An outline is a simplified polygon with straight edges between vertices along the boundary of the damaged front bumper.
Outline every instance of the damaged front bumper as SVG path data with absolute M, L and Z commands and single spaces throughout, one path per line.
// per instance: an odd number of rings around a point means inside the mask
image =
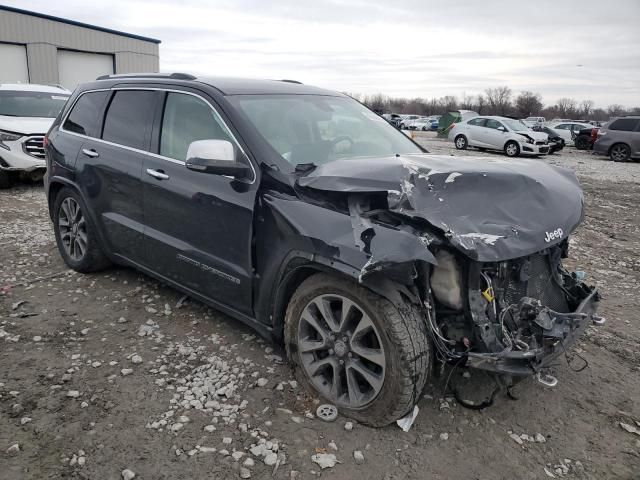
M 597 290 L 593 289 L 589 295 L 584 299 L 573 313 L 564 313 L 553 312 L 546 309 L 539 314 L 540 323 L 544 323 L 544 345 L 534 349 L 522 350 L 515 350 L 511 349 L 494 353 L 478 353 L 470 352 L 466 354 L 466 366 L 502 374 L 520 377 L 534 375 L 550 365 L 557 357 L 566 352 L 584 332 L 590 324 L 602 324 L 603 319 L 596 314 L 599 301 L 599 295 Z M 541 314 L 545 318 L 540 318 Z

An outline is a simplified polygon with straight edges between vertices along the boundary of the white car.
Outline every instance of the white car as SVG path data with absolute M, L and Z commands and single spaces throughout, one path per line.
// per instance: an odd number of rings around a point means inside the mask
M 401 129 L 408 129 L 410 124 L 414 121 L 422 117 L 418 115 L 404 115 L 401 117 L 403 117 L 399 125 Z
M 515 157 L 521 155 L 544 155 L 549 153 L 548 134 L 531 131 L 522 121 L 498 116 L 479 116 L 456 124 L 449 130 L 448 138 L 453 141 L 457 149 L 465 149 L 470 146 L 481 149 L 500 150 L 510 157 Z
M 411 130 L 418 130 L 427 131 L 431 129 L 431 127 L 432 119 L 427 117 L 424 117 L 417 119 L 412 122 L 407 126 Z
M 542 127 L 545 123 L 546 122 L 545 117 L 527 117 L 526 119 L 522 120 L 523 123 L 529 127 L 538 126 Z
M 552 129 L 561 137 L 565 140 L 565 145 L 570 146 L 574 146 L 574 139 L 577 135 L 581 129 L 593 128 L 593 125 L 586 123 L 568 121 L 559 122 L 548 124 L 547 126 Z
M 9 188 L 14 175 L 26 175 L 35 180 L 41 179 L 46 169 L 43 143 L 44 137 L 58 114 L 65 104 L 71 92 L 61 87 L 27 84 L 0 84 L 0 188 Z

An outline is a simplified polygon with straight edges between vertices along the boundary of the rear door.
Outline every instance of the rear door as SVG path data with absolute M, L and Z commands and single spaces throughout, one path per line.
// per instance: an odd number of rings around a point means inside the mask
M 237 156 L 248 162 L 240 145 L 209 97 L 188 91 L 172 91 L 163 93 L 162 106 L 157 112 L 153 140 L 156 155 L 146 157 L 143 166 L 143 187 L 145 218 L 145 248 L 148 266 L 163 276 L 210 299 L 245 313 L 252 313 L 251 293 L 253 276 L 251 248 L 254 202 L 258 184 L 255 169 L 251 180 L 237 180 L 223 176 L 191 171 L 184 166 L 189 143 L 198 140 L 214 139 L 231 141 Z
M 130 90 L 115 90 L 111 94 L 102 123 L 100 139 L 86 138 L 76 164 L 77 180 L 107 242 L 110 251 L 137 263 L 141 263 L 143 259 L 143 232 L 144 224 L 142 198 L 141 172 L 144 159 L 149 149 L 153 117 L 159 93 L 154 91 Z

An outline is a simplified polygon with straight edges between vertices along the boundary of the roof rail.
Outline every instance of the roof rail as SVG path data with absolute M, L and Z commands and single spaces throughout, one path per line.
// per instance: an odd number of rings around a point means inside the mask
M 282 79 L 279 81 L 289 83 L 298 84 L 302 85 L 303 83 L 299 81 L 290 79 Z
M 198 78 L 190 74 L 177 72 L 168 74 L 164 73 L 142 73 L 120 74 L 115 74 L 103 75 L 96 78 L 96 80 L 116 79 L 121 78 L 129 79 L 132 78 L 168 78 L 180 80 L 194 80 Z

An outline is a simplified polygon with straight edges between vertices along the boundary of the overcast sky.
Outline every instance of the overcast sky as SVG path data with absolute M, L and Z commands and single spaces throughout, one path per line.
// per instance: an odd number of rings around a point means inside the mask
M 507 85 L 515 91 L 530 90 L 541 93 L 545 104 L 551 104 L 561 97 L 572 97 L 578 100 L 590 99 L 602 107 L 615 103 L 630 106 L 640 106 L 640 0 L 519 1 L 499 0 L 262 0 L 111 0 L 92 4 L 83 0 L 23 0 L 4 2 L 9 5 L 159 39 L 161 70 L 200 74 L 265 78 L 289 78 L 332 89 L 356 93 L 432 98 L 447 95 L 476 95 L 488 87 Z

